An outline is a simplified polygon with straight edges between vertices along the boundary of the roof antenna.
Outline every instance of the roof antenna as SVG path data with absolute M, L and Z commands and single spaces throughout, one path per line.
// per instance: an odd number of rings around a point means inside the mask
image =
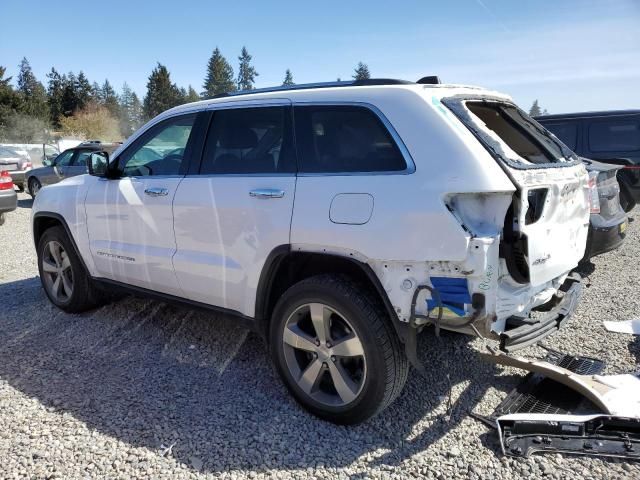
M 426 76 L 419 79 L 416 83 L 421 84 L 441 84 L 441 82 L 438 76 L 434 75 L 430 76 Z

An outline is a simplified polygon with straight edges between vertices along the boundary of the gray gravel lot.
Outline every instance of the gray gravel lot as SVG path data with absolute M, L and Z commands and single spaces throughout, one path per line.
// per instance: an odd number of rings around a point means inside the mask
M 132 297 L 82 315 L 66 315 L 49 304 L 40 286 L 29 229 L 30 199 L 21 193 L 19 207 L 0 230 L 0 478 L 267 478 L 525 478 L 640 478 L 640 463 L 557 455 L 537 456 L 524 460 L 502 457 L 495 432 L 468 416 L 469 410 L 488 414 L 522 377 L 524 372 L 481 363 L 475 354 L 482 342 L 446 332 L 439 340 L 428 330 L 419 340 L 420 355 L 430 371 L 427 379 L 413 372 L 402 395 L 390 408 L 368 423 L 355 427 L 340 427 L 320 421 L 298 407 L 278 381 L 261 340 L 227 319 Z M 546 342 L 551 348 L 601 358 L 608 363 L 608 373 L 635 370 L 640 359 L 639 338 L 606 332 L 600 322 L 640 316 L 640 283 L 637 272 L 640 255 L 640 221 L 630 223 L 628 239 L 620 250 L 595 259 L 583 300 L 570 326 Z M 450 388 L 444 372 L 449 372 L 454 409 L 450 418 L 445 416 Z M 523 351 L 526 355 L 541 355 L 540 348 Z

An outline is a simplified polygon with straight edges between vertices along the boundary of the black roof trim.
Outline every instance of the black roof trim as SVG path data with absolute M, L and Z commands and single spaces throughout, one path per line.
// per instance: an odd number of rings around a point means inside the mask
M 554 114 L 542 115 L 534 117 L 537 120 L 553 120 L 570 119 L 579 118 L 602 117 L 640 114 L 640 109 L 629 109 L 627 110 L 619 110 L 597 111 L 580 112 L 559 114 Z
M 370 86 L 393 85 L 406 85 L 415 84 L 415 82 L 404 80 L 380 78 L 348 81 L 324 82 L 292 85 L 293 86 L 281 86 L 231 92 L 227 92 L 216 95 L 211 98 L 218 98 L 231 97 L 261 93 L 302 90 L 311 89 L 328 88 L 354 86 Z

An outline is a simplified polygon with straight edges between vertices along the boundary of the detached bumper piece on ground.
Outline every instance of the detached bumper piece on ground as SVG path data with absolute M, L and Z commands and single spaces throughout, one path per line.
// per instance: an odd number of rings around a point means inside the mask
M 640 459 L 640 375 L 628 374 L 604 376 L 600 375 L 605 366 L 603 362 L 591 358 L 567 355 L 550 350 L 546 358 L 542 360 L 531 360 L 509 357 L 502 354 L 482 356 L 488 361 L 531 371 L 497 408 L 491 417 L 479 419 L 497 426 L 503 452 L 507 455 L 525 457 L 537 452 L 557 452 L 636 459 Z

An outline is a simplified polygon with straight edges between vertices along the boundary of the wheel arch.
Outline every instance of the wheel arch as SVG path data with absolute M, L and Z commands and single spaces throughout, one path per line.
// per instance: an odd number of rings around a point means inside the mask
M 62 226 L 64 229 L 71 243 L 76 254 L 87 272 L 89 271 L 82 256 L 69 227 L 63 216 L 55 212 L 39 211 L 34 214 L 32 223 L 34 244 L 36 249 L 37 250 L 40 239 L 46 230 L 55 226 Z
M 255 307 L 255 316 L 257 331 L 267 339 L 271 316 L 278 299 L 289 287 L 298 282 L 312 276 L 324 274 L 346 274 L 367 287 L 380 301 L 388 315 L 388 319 L 403 343 L 405 338 L 405 327 L 399 320 L 385 290 L 371 267 L 367 264 L 355 258 L 332 253 L 292 250 L 290 245 L 281 245 L 272 250 L 264 264 L 258 284 Z

